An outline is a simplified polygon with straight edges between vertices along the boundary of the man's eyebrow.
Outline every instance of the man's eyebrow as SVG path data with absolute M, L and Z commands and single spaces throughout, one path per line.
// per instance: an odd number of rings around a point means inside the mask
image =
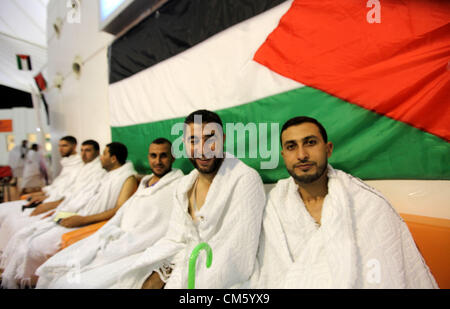
M 314 135 L 310 135 L 301 139 L 304 141 L 307 140 L 314 138 L 318 138 L 318 137 Z
M 303 142 L 308 140 L 311 139 L 315 138 L 318 139 L 318 137 L 314 135 L 311 135 L 307 136 L 301 139 L 302 142 L 303 140 Z M 297 140 L 288 140 L 286 141 L 285 141 L 283 145 L 292 144 L 298 143 L 297 142 Z
M 294 144 L 297 142 L 294 140 L 287 140 L 289 141 L 285 141 L 284 144 L 285 145 L 290 144 Z

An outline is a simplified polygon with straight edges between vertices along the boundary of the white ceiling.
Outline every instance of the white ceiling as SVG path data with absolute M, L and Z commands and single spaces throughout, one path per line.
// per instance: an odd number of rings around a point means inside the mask
M 47 17 L 47 5 L 50 0 L 0 0 L 0 84 L 25 91 L 30 92 L 32 87 L 36 88 L 33 77 L 43 70 L 45 77 L 45 69 L 47 61 L 46 19 Z M 33 71 L 20 71 L 17 66 L 16 54 L 26 54 L 31 56 L 32 67 Z

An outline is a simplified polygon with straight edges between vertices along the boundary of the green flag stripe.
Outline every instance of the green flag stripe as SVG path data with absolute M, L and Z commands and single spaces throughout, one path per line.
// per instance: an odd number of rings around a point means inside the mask
M 19 71 L 20 70 L 21 70 L 23 69 L 21 60 L 20 56 L 16 55 L 17 63 Z
M 293 117 L 302 115 L 316 118 L 323 124 L 327 131 L 329 138 L 334 144 L 334 151 L 329 161 L 335 167 L 350 173 L 364 180 L 381 179 L 450 179 L 450 143 L 431 134 L 349 103 L 310 87 L 304 87 L 242 105 L 217 111 L 224 123 L 255 123 L 259 132 L 259 123 L 268 123 L 268 149 L 273 141 L 270 135 L 274 134 L 273 138 L 279 153 L 279 133 L 270 131 L 271 123 L 278 123 L 280 131 L 284 122 Z M 111 127 L 113 141 L 123 142 L 129 149 L 129 158 L 135 165 L 137 170 L 142 173 L 148 173 L 147 153 L 149 142 L 158 137 L 166 137 L 173 142 L 179 135 L 171 136 L 171 128 L 175 123 L 184 122 L 184 117 L 156 122 L 123 127 Z M 256 158 L 250 158 L 248 134 L 239 138 L 235 133 L 235 148 L 226 150 L 236 155 L 237 145 L 245 144 L 245 157 L 241 160 L 259 171 L 265 183 L 272 183 L 282 178 L 288 177 L 280 154 L 277 167 L 272 169 L 261 169 L 261 162 L 269 162 L 268 158 L 262 158 L 258 150 Z M 188 159 L 178 159 L 174 166 L 180 168 L 186 173 L 193 169 Z M 227 140 L 232 137 L 227 135 Z

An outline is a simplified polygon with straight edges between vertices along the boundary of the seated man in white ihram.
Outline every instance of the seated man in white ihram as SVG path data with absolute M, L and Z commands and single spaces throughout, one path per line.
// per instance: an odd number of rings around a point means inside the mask
M 46 186 L 39 192 L 32 193 L 28 195 L 30 200 L 26 206 L 35 203 L 39 203 L 43 201 L 48 202 L 60 200 L 64 195 L 68 188 L 72 185 L 80 170 L 83 163 L 80 156 L 78 155 L 76 150 L 77 144 L 76 138 L 72 136 L 65 136 L 59 140 L 58 147 L 59 152 L 62 158 L 60 162 L 62 167 L 60 174 L 53 181 L 50 185 Z
M 78 227 L 110 219 L 137 189 L 136 173 L 131 162 L 125 162 L 128 154 L 125 144 L 114 142 L 107 145 L 101 157 L 102 167 L 107 170 L 106 175 L 102 178 L 94 196 L 85 205 L 71 204 L 59 209 L 55 214 L 22 229 L 14 235 L 3 252 L 0 268 L 3 268 L 2 281 L 2 288 L 12 288 L 34 286 L 38 278 L 34 275 L 37 268 L 60 249 L 60 244 L 62 235 Z
M 36 288 L 103 288 L 113 285 L 118 279 L 118 275 L 130 266 L 136 260 L 136 255 L 142 252 L 164 236 L 169 226 L 169 221 L 173 206 L 173 196 L 175 187 L 183 173 L 177 169 L 172 169 L 173 157 L 171 151 L 171 143 L 166 139 L 160 138 L 155 140 L 150 144 L 148 158 L 152 174 L 143 178 L 137 191 L 123 206 L 111 220 L 94 234 L 57 253 L 41 266 L 36 272 L 39 278 Z
M 264 216 L 258 259 L 259 264 L 252 279 L 251 288 L 437 288 L 436 283 L 417 248 L 405 223 L 383 196 L 360 180 L 342 171 L 333 168 L 327 162 L 333 150 L 333 144 L 327 140 L 326 131 L 317 120 L 307 117 L 296 117 L 286 122 L 281 130 L 282 155 L 288 171 L 291 177 L 279 181 L 269 194 L 268 201 Z
M 255 262 L 265 200 L 265 195 L 261 178 L 257 172 L 223 150 L 224 135 L 222 129 L 222 122 L 217 114 L 202 109 L 189 115 L 185 121 L 184 141 L 189 158 L 195 168 L 191 173 L 181 179 L 175 190 L 173 210 L 166 236 L 142 253 L 133 265 L 124 271 L 119 280 L 112 288 L 188 288 L 189 261 L 191 253 L 200 244 L 207 243 L 212 250 L 213 259 L 210 268 L 205 267 L 206 256 L 202 253 L 197 257 L 196 288 L 223 288 L 238 287 L 250 278 Z
M 56 208 L 63 209 L 67 208 L 72 204 L 84 205 L 95 195 L 95 190 L 100 183 L 101 179 L 106 173 L 101 164 L 99 156 L 99 146 L 97 142 L 92 140 L 88 140 L 82 143 L 81 150 L 81 157 L 84 163 L 74 182 L 65 193 L 66 197 L 57 201 L 41 204 L 33 210 L 32 208 L 22 209 L 19 207 L 11 207 L 8 215 L 3 219 L 3 223 L 0 227 L 0 253 L 4 251 L 9 241 L 13 236 L 17 232 L 24 227 L 29 226 L 34 222 L 53 214 L 52 210 Z
M 59 140 L 59 151 L 62 158 L 61 161 L 62 169 L 58 177 L 55 178 L 51 185 L 44 187 L 42 191 L 31 194 L 30 193 L 31 201 L 27 202 L 22 200 L 4 203 L 0 204 L 0 228 L 4 221 L 11 215 L 16 216 L 21 213 L 24 206 L 25 208 L 45 202 L 45 203 L 57 201 L 63 199 L 64 195 L 71 191 L 70 189 L 73 185 L 84 164 L 80 156 L 76 152 L 77 140 L 71 136 L 65 136 Z M 4 241 L 0 241 L 0 251 L 2 250 Z M 32 212 L 28 210 L 23 214 L 28 215 Z M 0 234 L 0 239 L 2 238 L 1 233 Z

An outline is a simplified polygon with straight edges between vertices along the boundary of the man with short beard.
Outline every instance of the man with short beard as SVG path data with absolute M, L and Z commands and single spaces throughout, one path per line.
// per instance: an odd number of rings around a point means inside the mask
M 253 288 L 437 288 L 436 283 L 418 250 L 406 225 L 386 199 L 379 193 L 360 180 L 342 171 L 333 168 L 328 162 L 333 150 L 333 145 L 328 139 L 324 128 L 317 120 L 307 117 L 296 117 L 286 121 L 281 130 L 282 155 L 287 169 L 291 177 L 279 181 L 269 194 L 264 220 L 258 255 L 258 265 L 250 283 Z
M 83 162 L 81 158 L 77 153 L 76 149 L 77 145 L 77 141 L 75 137 L 71 136 L 65 136 L 59 140 L 58 147 L 59 152 L 62 158 L 61 161 L 62 169 L 59 175 L 55 178 L 51 184 L 42 188 L 42 191 L 33 193 L 28 195 L 29 203 L 26 204 L 27 207 L 33 204 L 36 205 L 43 201 L 50 202 L 56 201 L 62 198 L 67 190 L 73 183 L 81 169 Z
M 185 120 L 184 143 L 186 147 L 186 152 L 195 169 L 189 174 L 180 179 L 175 190 L 173 210 L 167 234 L 160 240 L 141 254 L 133 265 L 126 269 L 113 288 L 141 288 L 150 289 L 171 288 L 188 288 L 188 266 L 191 253 L 196 246 L 206 242 L 212 250 L 213 260 L 210 268 L 205 268 L 206 257 L 201 254 L 198 258 L 197 269 L 195 282 L 197 288 L 224 288 L 239 287 L 249 279 L 255 263 L 265 197 L 262 181 L 258 173 L 230 154 L 222 152 L 225 138 L 222 127 L 222 122 L 218 115 L 205 109 L 191 113 Z

